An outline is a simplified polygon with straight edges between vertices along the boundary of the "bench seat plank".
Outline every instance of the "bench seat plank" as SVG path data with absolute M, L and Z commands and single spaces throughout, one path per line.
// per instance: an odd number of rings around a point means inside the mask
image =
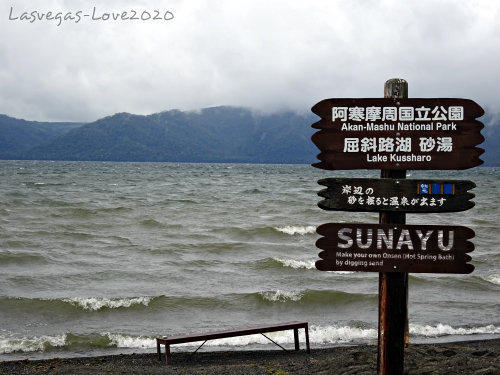
M 268 325 L 256 326 L 248 328 L 237 329 L 231 330 L 210 332 L 197 334 L 180 335 L 172 336 L 167 336 L 160 338 L 160 341 L 168 342 L 170 344 L 174 344 L 200 341 L 248 335 L 257 334 L 265 332 L 272 332 L 298 328 L 305 328 L 308 323 L 306 322 L 289 322 L 273 325 Z
M 156 339 L 157 345 L 157 351 L 158 359 L 161 359 L 161 350 L 160 345 L 165 345 L 166 357 L 166 363 L 170 365 L 171 361 L 170 345 L 191 342 L 205 341 L 210 340 L 223 338 L 266 333 L 294 329 L 294 334 L 295 350 L 299 350 L 298 331 L 300 328 L 305 330 L 306 347 L 307 353 L 310 353 L 309 341 L 308 322 L 293 321 L 293 322 L 256 326 L 231 330 L 219 331 L 195 334 L 167 336 Z

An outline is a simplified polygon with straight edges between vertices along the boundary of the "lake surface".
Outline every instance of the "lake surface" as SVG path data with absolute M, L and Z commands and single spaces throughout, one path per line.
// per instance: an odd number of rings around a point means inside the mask
M 378 177 L 377 171 L 322 171 L 306 165 L 271 165 L 0 161 L 0 360 L 155 351 L 155 336 L 224 329 L 233 327 L 296 320 L 309 320 L 312 347 L 376 342 L 378 273 L 320 272 L 313 265 L 317 258 L 315 226 L 328 222 L 378 222 L 378 214 L 322 211 L 316 205 L 320 199 L 316 194 L 322 187 L 315 182 L 324 177 Z M 500 247 L 499 168 L 476 168 L 468 171 L 436 171 L 408 172 L 409 177 L 469 179 L 475 181 L 476 207 L 463 213 L 407 215 L 407 223 L 465 225 L 474 229 L 476 250 L 471 254 L 476 270 L 470 275 L 448 275 L 414 274 L 410 275 L 409 308 L 411 342 L 500 337 Z M 204 350 L 274 348 L 262 335 L 210 341 Z M 270 335 L 277 342 L 293 347 L 293 333 L 287 332 Z

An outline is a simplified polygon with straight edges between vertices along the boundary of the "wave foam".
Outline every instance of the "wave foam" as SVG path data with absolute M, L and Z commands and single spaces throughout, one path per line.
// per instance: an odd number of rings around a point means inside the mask
M 93 348 L 98 343 L 110 347 L 140 349 L 152 349 L 156 347 L 156 341 L 154 336 L 138 336 L 116 333 L 104 333 L 92 335 L 78 335 L 66 334 L 50 336 L 42 336 L 30 338 L 0 338 L 0 354 L 7 354 L 15 352 L 24 352 L 45 351 L 57 347 L 66 347 L 71 348 L 76 342 L 79 348 L 84 343 Z M 309 330 L 311 344 L 324 345 L 343 343 L 358 343 L 377 339 L 377 330 L 372 328 L 362 328 L 343 325 L 317 326 L 312 325 Z M 410 333 L 417 336 L 434 337 L 452 335 L 500 334 L 500 327 L 492 325 L 473 327 L 453 327 L 443 324 L 437 324 L 436 326 L 426 325 L 410 324 Z M 265 345 L 271 343 L 260 334 L 207 341 L 206 346 L 239 347 L 253 345 Z M 267 334 L 271 339 L 282 345 L 292 345 L 294 341 L 293 332 L 289 331 L 273 332 Z M 305 339 L 303 329 L 298 332 L 302 343 Z M 186 346 L 190 347 L 199 345 L 197 343 L 180 344 L 179 347 Z
M 151 300 L 151 297 L 138 297 L 122 298 L 112 299 L 97 297 L 84 298 L 82 297 L 76 297 L 70 298 L 63 299 L 63 301 L 82 308 L 85 310 L 90 310 L 94 311 L 99 310 L 105 308 L 120 308 L 124 307 L 127 308 L 133 305 L 141 305 L 148 306 Z
M 296 269 L 302 269 L 300 268 L 309 269 L 315 269 L 315 260 L 299 260 L 283 258 L 272 258 L 276 261 L 280 263 L 285 267 L 290 267 Z
M 259 293 L 263 298 L 265 300 L 273 302 L 299 301 L 303 296 L 305 292 L 297 291 L 289 291 L 278 290 L 274 291 L 270 291 L 260 292 Z
M 10 339 L 0 339 L 0 354 L 7 354 L 15 352 L 27 352 L 44 351 L 52 347 L 58 347 L 65 346 L 67 341 L 67 334 L 51 336 L 43 336 L 30 338 Z
M 315 233 L 317 227 L 313 226 L 283 226 L 281 227 L 274 227 L 274 229 L 282 233 L 288 234 L 289 235 L 293 235 L 297 234 L 302 235 L 308 234 Z
M 374 329 L 367 329 L 345 326 L 329 326 L 325 327 L 319 326 L 310 326 L 310 342 L 314 344 L 331 344 L 347 342 L 372 340 L 377 338 L 377 331 Z M 240 347 L 252 345 L 263 345 L 270 344 L 270 341 L 260 334 L 251 335 L 213 340 L 208 340 L 205 346 L 226 347 Z M 156 348 L 156 341 L 152 338 L 141 336 L 137 337 L 133 336 L 117 334 L 107 334 L 111 341 L 111 345 L 124 348 Z M 294 343 L 293 331 L 272 332 L 265 334 L 276 342 L 283 345 Z M 305 340 L 304 333 L 301 329 L 299 332 L 299 340 L 304 343 Z M 197 343 L 187 343 L 178 345 L 179 347 L 186 346 L 197 346 Z
M 366 328 L 367 329 L 347 326 L 333 326 L 321 327 L 312 326 L 310 329 L 310 336 L 314 338 L 314 342 L 320 344 L 324 344 L 355 341 L 376 339 L 378 334 L 376 329 Z
M 493 274 L 488 276 L 484 279 L 491 283 L 498 285 L 500 285 L 500 274 Z
M 272 259 L 280 263 L 285 267 L 288 267 L 296 269 L 316 269 L 315 264 L 316 260 L 299 260 L 287 258 L 277 258 L 273 257 Z M 332 273 L 341 274 L 351 274 L 355 272 L 351 271 L 327 271 Z
M 476 327 L 459 327 L 455 328 L 449 325 L 439 323 L 435 326 L 426 325 L 410 324 L 409 327 L 410 334 L 414 334 L 418 336 L 432 337 L 436 337 L 450 335 L 463 335 L 486 334 L 496 334 L 500 333 L 500 327 L 495 326 L 491 325 Z
M 111 340 L 110 345 L 115 346 L 119 348 L 152 348 L 156 347 L 156 342 L 155 338 L 152 338 L 144 336 L 134 336 L 118 334 L 108 333 L 105 335 Z
M 311 344 L 323 345 L 356 342 L 365 342 L 377 339 L 377 330 L 372 328 L 363 328 L 339 325 L 325 326 L 316 326 L 312 325 L 309 330 Z M 500 328 L 492 325 L 481 327 L 462 328 L 441 324 L 435 326 L 410 324 L 410 333 L 416 335 L 430 337 L 454 335 L 495 334 L 500 333 Z M 155 348 L 156 344 L 155 339 L 142 336 L 137 337 L 133 336 L 117 334 L 107 334 L 111 341 L 111 345 L 126 348 Z M 261 335 L 249 335 L 247 336 L 234 337 L 208 341 L 204 346 L 236 346 L 263 345 L 271 343 L 266 338 Z M 271 339 L 282 345 L 294 343 L 293 331 L 280 331 L 267 334 Z M 301 342 L 305 341 L 304 332 L 300 329 L 299 334 Z M 186 343 L 178 346 L 194 346 L 199 345 L 196 343 Z

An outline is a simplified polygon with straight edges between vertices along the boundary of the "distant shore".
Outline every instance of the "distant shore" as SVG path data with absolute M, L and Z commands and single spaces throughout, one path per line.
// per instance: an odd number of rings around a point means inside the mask
M 278 375 L 307 374 L 376 374 L 377 348 L 373 344 L 349 347 L 338 347 L 313 350 L 308 356 L 303 349 L 299 352 L 269 351 L 247 351 L 199 352 L 192 356 L 188 353 L 173 353 L 173 366 L 166 366 L 164 362 L 158 362 L 155 353 L 76 358 L 54 359 L 32 361 L 26 360 L 22 361 L 0 362 L 0 375 L 14 374 L 18 375 L 25 374 L 145 374 L 233 374 L 237 375 L 250 374 Z M 413 344 L 406 351 L 405 366 L 408 374 L 453 374 L 496 375 L 500 374 L 500 339 L 433 344 Z

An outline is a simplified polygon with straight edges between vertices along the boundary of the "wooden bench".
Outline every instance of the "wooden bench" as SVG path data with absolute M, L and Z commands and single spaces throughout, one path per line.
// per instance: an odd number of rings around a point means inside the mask
M 231 330 L 198 334 L 168 336 L 156 339 L 158 360 L 161 360 L 161 345 L 165 345 L 166 359 L 166 364 L 171 364 L 171 360 L 170 345 L 191 342 L 204 341 L 193 354 L 195 353 L 209 340 L 256 334 L 261 334 L 269 340 L 280 347 L 284 350 L 287 350 L 264 334 L 264 333 L 288 330 L 293 328 L 294 334 L 295 350 L 299 350 L 299 343 L 298 330 L 303 328 L 305 331 L 306 349 L 307 353 L 310 353 L 308 325 L 307 322 L 290 322 L 278 324 L 267 325 Z

